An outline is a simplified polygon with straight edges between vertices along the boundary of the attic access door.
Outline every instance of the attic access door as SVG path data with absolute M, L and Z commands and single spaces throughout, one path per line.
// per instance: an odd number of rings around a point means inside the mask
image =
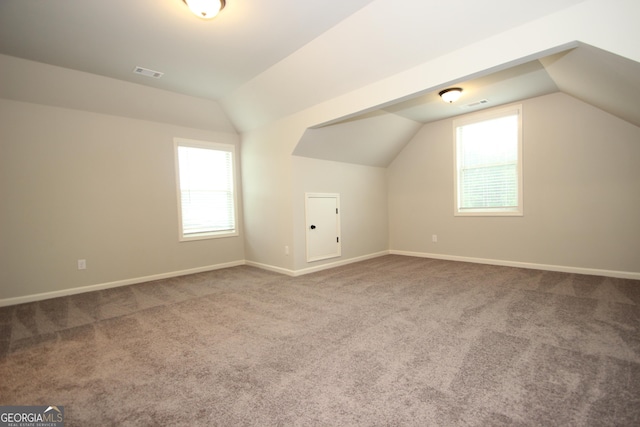
M 305 200 L 306 226 L 306 246 L 307 262 L 316 261 L 329 258 L 338 257 L 341 255 L 339 203 L 339 194 L 331 193 L 305 193 Z

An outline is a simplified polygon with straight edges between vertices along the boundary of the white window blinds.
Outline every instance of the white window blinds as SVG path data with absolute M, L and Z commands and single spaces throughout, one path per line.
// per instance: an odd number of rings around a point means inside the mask
M 457 200 L 456 213 L 461 214 L 491 213 L 496 214 L 521 214 L 521 164 L 520 123 L 519 110 L 510 110 L 509 112 L 483 120 L 456 124 L 456 158 L 457 162 L 456 185 Z
M 176 145 L 181 227 L 181 235 L 182 239 L 197 238 L 205 238 L 236 233 L 236 211 L 235 207 L 233 146 L 217 144 L 191 144 L 181 139 Z

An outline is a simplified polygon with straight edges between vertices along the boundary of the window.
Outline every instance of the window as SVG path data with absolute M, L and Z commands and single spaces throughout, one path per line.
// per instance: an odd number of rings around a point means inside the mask
M 521 115 L 522 107 L 518 106 L 465 117 L 454 121 L 455 141 L 454 145 L 455 155 L 455 208 L 454 215 L 467 216 L 523 216 L 522 195 L 522 148 Z
M 178 198 L 178 211 L 180 227 L 180 240 L 194 240 L 238 235 L 237 224 L 235 181 L 235 147 L 231 145 L 174 138 Z

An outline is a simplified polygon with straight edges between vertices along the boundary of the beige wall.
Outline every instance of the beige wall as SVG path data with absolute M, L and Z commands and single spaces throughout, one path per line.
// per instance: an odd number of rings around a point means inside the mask
M 390 250 L 568 267 L 640 273 L 640 128 L 630 124 L 566 95 L 558 93 L 523 101 L 524 193 L 524 217 L 454 217 L 452 119 L 425 125 L 389 167 Z M 430 241 L 433 234 L 439 235 L 437 244 Z
M 243 164 L 242 176 L 244 200 L 244 223 L 246 232 L 245 249 L 245 258 L 249 262 L 280 269 L 289 270 L 293 267 L 293 258 L 285 256 L 283 249 L 285 245 L 293 246 L 291 187 L 292 183 L 291 166 L 291 148 L 288 143 L 299 138 L 298 127 L 281 125 L 243 134 L 241 147 Z
M 173 136 L 237 144 L 240 137 L 232 133 L 218 132 L 50 106 L 0 99 L 0 193 L 3 199 L 0 208 L 0 237 L 2 253 L 0 257 L 0 300 L 71 289 L 212 266 L 244 260 L 243 236 L 188 242 L 178 242 L 177 203 L 173 151 Z M 77 259 L 87 259 L 87 270 L 77 270 Z
M 313 178 L 294 171 L 291 156 L 306 129 L 356 115 L 422 93 L 433 91 L 499 69 L 545 56 L 562 48 L 580 41 L 636 61 L 640 60 L 635 36 L 639 29 L 632 17 L 639 6 L 631 0 L 624 1 L 624 7 L 612 8 L 611 3 L 603 0 L 589 0 L 543 18 L 536 20 L 431 59 L 417 66 L 376 81 L 284 117 L 257 117 L 250 100 L 255 100 L 257 105 L 290 103 L 293 89 L 282 82 L 291 76 L 300 77 L 298 69 L 288 69 L 288 60 L 269 70 L 284 68 L 280 72 L 267 74 L 276 78 L 266 86 L 269 90 L 254 90 L 264 75 L 248 83 L 222 102 L 225 109 L 232 112 L 235 121 L 245 130 L 242 135 L 243 175 L 245 194 L 246 257 L 247 261 L 287 270 L 304 267 L 298 261 L 305 252 L 299 229 L 300 208 L 297 204 L 300 190 L 294 190 L 294 186 Z M 424 188 L 412 189 L 411 185 L 394 195 L 399 177 L 393 177 L 389 182 L 389 203 L 391 207 L 397 200 L 403 208 L 419 202 L 410 202 L 410 192 L 422 192 Z M 412 231 L 408 226 L 401 231 L 392 229 L 398 225 L 395 219 L 409 214 L 396 211 L 390 222 L 391 248 L 406 233 L 418 234 L 425 224 Z M 408 237 L 402 240 L 402 246 L 424 250 L 421 238 Z M 286 257 L 283 251 L 284 245 L 294 245 L 296 257 Z M 312 52 L 302 48 L 298 53 L 306 59 L 317 59 Z M 469 252 L 462 243 L 447 250 L 461 249 L 463 254 Z M 406 171 L 406 173 L 421 176 L 419 171 Z M 508 252 L 503 250 L 493 254 L 497 257 Z M 316 81 L 305 74 L 304 81 Z M 331 168 L 326 168 L 327 177 L 331 174 Z M 438 250 L 445 251 L 444 245 L 440 245 Z M 259 100 L 268 96 L 268 102 Z M 402 152 L 400 158 L 410 155 Z M 430 198 L 426 203 L 436 203 Z
M 296 178 L 293 185 L 294 203 L 294 266 L 297 271 L 328 264 L 371 255 L 388 250 L 388 226 L 386 168 L 374 167 L 320 160 L 293 156 L 293 173 Z M 341 257 L 308 263 L 306 257 L 305 193 L 340 193 L 341 250 Z
M 372 191 L 372 199 L 363 201 L 362 212 L 380 203 L 381 194 L 373 191 L 381 172 L 317 162 L 307 172 L 291 154 L 306 129 L 462 81 L 494 69 L 536 58 L 567 44 L 580 41 L 636 61 L 640 60 L 637 44 L 636 1 L 624 0 L 624 7 L 614 8 L 605 0 L 591 0 L 477 42 L 284 117 L 271 120 L 243 132 L 241 148 L 245 231 L 241 237 L 177 244 L 175 195 L 170 141 L 173 136 L 237 143 L 239 139 L 219 103 L 0 55 L 0 167 L 2 206 L 0 212 L 0 299 L 122 280 L 243 259 L 288 270 L 303 268 L 304 243 L 299 226 L 301 215 L 300 194 L 337 168 L 339 176 L 355 173 L 365 192 Z M 568 98 L 557 102 L 579 107 L 572 114 L 586 114 L 596 130 L 585 135 L 588 140 L 603 132 L 601 143 L 581 146 L 586 169 L 573 169 L 563 191 L 551 177 L 567 179 L 566 171 L 549 159 L 574 158 L 561 135 L 576 137 L 576 128 L 551 117 L 552 107 L 538 108 L 540 129 L 527 121 L 525 156 L 536 158 L 536 152 L 528 152 L 527 140 L 538 132 L 544 132 L 537 156 L 545 159 L 539 168 L 556 168 L 548 175 L 525 169 L 525 218 L 474 220 L 453 223 L 450 184 L 451 149 L 441 145 L 451 126 L 442 122 L 428 125 L 388 169 L 389 248 L 402 250 L 638 271 L 638 203 L 628 182 L 639 182 L 636 170 L 628 164 L 638 159 L 638 129 Z M 378 233 L 366 237 L 366 244 L 347 252 L 356 256 L 381 245 Z M 262 92 L 275 102 L 291 103 L 281 84 Z M 231 98 L 223 106 L 236 112 L 238 122 L 251 106 Z M 598 203 L 583 194 L 591 187 L 608 203 Z M 78 273 L 75 260 L 86 257 L 89 269 Z M 426 153 L 434 156 L 424 164 L 412 156 Z M 441 236 L 436 248 L 430 245 L 431 233 Z M 284 256 L 283 246 L 290 245 L 294 255 Z M 347 184 L 338 183 L 339 191 L 352 192 Z M 597 168 L 590 168 L 597 157 L 604 159 Z M 248 84 L 240 93 L 256 94 Z M 567 204 L 568 195 L 579 198 L 577 203 Z M 439 143 L 420 145 L 423 138 Z M 524 103 L 533 108 L 539 100 Z M 619 190 L 629 198 L 619 200 Z M 276 73 L 279 79 L 292 73 Z M 538 184 L 552 186 L 549 192 Z M 594 233 L 584 231 L 595 226 Z
M 244 223 L 246 231 L 245 256 L 248 263 L 289 274 L 324 265 L 352 260 L 388 250 L 388 224 L 387 209 L 386 168 L 373 167 L 292 156 L 292 151 L 306 129 L 303 115 L 292 117 L 261 129 L 243 134 L 242 145 L 244 200 Z M 310 263 L 306 262 L 306 243 L 304 209 L 305 203 L 304 192 L 340 193 L 342 210 L 341 220 L 343 244 L 341 257 Z M 285 246 L 289 246 L 289 255 L 285 255 Z

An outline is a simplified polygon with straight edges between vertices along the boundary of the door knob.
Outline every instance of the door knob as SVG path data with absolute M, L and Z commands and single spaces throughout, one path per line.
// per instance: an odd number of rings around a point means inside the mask
M 312 230 L 316 228 L 316 226 L 315 225 L 311 225 L 310 227 Z

